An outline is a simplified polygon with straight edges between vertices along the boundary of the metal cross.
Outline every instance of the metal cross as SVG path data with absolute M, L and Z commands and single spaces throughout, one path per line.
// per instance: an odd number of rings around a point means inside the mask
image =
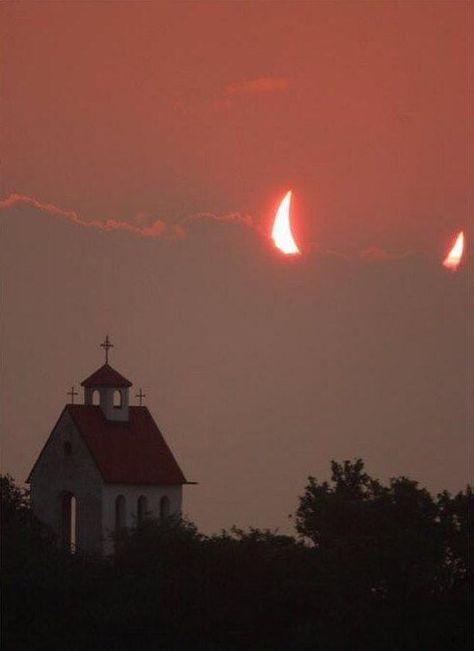
M 146 396 L 147 395 L 142 392 L 142 388 L 140 388 L 139 392 L 135 397 L 139 399 L 139 405 L 142 406 L 142 401 Z
M 74 404 L 74 397 L 78 395 L 78 392 L 76 392 L 73 385 L 71 388 L 71 391 L 67 392 L 68 393 L 66 394 L 71 396 L 71 404 Z
M 109 337 L 107 334 L 105 340 L 101 345 L 99 345 L 105 349 L 105 363 L 108 364 L 109 349 L 115 346 L 110 342 Z

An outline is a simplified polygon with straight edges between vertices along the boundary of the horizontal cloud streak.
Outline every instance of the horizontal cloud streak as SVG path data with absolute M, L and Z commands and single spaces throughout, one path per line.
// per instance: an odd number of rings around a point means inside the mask
M 154 219 L 145 213 L 138 213 L 135 218 L 135 223 L 113 219 L 86 221 L 76 211 L 61 208 L 51 203 L 43 202 L 30 196 L 14 193 L 0 200 L 0 211 L 5 210 L 18 204 L 30 206 L 43 213 L 66 220 L 72 223 L 83 227 L 96 229 L 105 232 L 119 231 L 126 232 L 134 236 L 144 238 L 176 240 L 185 238 L 197 227 L 201 224 L 237 225 L 252 230 L 260 237 L 266 238 L 268 234 L 262 230 L 262 225 L 255 220 L 251 215 L 237 212 L 220 215 L 207 212 L 200 212 L 183 218 L 177 223 L 170 224 L 160 219 Z M 314 253 L 318 255 L 347 259 L 356 258 L 369 263 L 381 263 L 405 258 L 416 253 L 415 251 L 393 252 L 376 246 L 372 246 L 360 251 L 345 252 L 322 248 L 320 244 L 313 242 L 308 242 L 305 247 L 306 253 Z
M 181 223 L 183 225 L 190 225 L 198 221 L 204 221 L 218 223 L 235 224 L 239 224 L 253 229 L 255 226 L 252 216 L 248 215 L 243 215 L 237 212 L 219 216 L 212 213 L 203 212 L 184 218 Z
M 413 254 L 413 251 L 397 252 L 391 252 L 376 246 L 372 246 L 365 249 L 360 252 L 359 257 L 363 260 L 370 262 L 384 262 L 393 260 L 397 260 L 405 258 Z
M 85 227 L 89 227 L 104 231 L 125 231 L 134 235 L 142 237 L 172 237 L 170 238 L 182 237 L 184 233 L 179 225 L 170 225 L 161 220 L 155 220 L 150 224 L 145 226 L 135 225 L 123 221 L 112 219 L 108 219 L 104 221 L 95 220 L 87 221 L 81 218 L 77 211 L 64 209 L 50 203 L 44 203 L 32 197 L 15 193 L 4 199 L 0 200 L 0 210 L 4 210 L 17 204 L 22 204 L 31 206 L 44 213 L 65 219 L 75 224 Z
M 255 94 L 276 92 L 288 90 L 288 79 L 281 77 L 262 77 L 255 79 L 232 83 L 227 85 L 225 89 L 225 95 L 229 97 L 253 95 Z
M 186 217 L 177 224 L 171 224 L 159 219 L 153 220 L 149 225 L 136 224 L 114 219 L 109 219 L 102 221 L 96 220 L 86 221 L 76 211 L 61 208 L 51 203 L 42 202 L 30 196 L 14 193 L 5 198 L 0 200 L 0 210 L 5 210 L 17 204 L 28 205 L 44 213 L 67 220 L 72 223 L 85 227 L 89 227 L 108 232 L 113 231 L 124 231 L 139 237 L 150 238 L 158 238 L 179 239 L 185 237 L 192 224 L 201 221 L 230 224 L 235 223 L 251 228 L 255 227 L 251 215 L 242 215 L 235 213 L 220 216 L 210 213 L 199 213 Z M 137 216 L 137 221 L 143 222 L 144 217 L 142 214 Z

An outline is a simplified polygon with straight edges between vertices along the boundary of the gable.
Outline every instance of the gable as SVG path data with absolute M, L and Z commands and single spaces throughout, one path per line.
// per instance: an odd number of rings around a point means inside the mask
M 104 483 L 167 485 L 182 485 L 188 483 L 164 438 L 146 407 L 129 407 L 129 421 L 111 421 L 106 419 L 100 407 L 92 405 L 67 405 L 64 409 L 43 448 L 27 480 L 28 484 L 44 467 L 50 474 L 71 471 L 78 465 L 65 460 L 64 447 L 65 441 L 75 439 L 73 444 L 80 453 L 80 464 L 92 465 Z
M 30 483 L 40 475 L 47 475 L 56 477 L 62 475 L 69 480 L 79 474 L 95 475 L 95 479 L 101 479 L 100 472 L 82 437 L 65 406 L 44 445 L 26 481 Z M 66 454 L 66 444 L 68 447 L 69 454 Z

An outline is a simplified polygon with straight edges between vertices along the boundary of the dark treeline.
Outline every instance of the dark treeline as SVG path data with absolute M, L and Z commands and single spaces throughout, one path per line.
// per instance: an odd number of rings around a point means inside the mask
M 122 531 L 116 540 L 116 556 L 107 559 L 89 558 L 79 552 L 72 555 L 58 548 L 51 533 L 32 517 L 28 494 L 7 476 L 2 477 L 2 577 L 3 605 L 2 628 L 4 650 L 176 650 L 373 650 L 440 650 L 468 648 L 469 564 L 469 521 L 473 500 L 471 488 L 453 496 L 444 491 L 435 498 L 415 482 L 401 476 L 384 485 L 365 474 L 363 461 L 333 463 L 331 483 L 310 478 L 294 517 L 296 538 L 268 531 L 236 529 L 205 537 L 189 522 L 170 519 L 164 522 L 149 519 L 135 529 Z

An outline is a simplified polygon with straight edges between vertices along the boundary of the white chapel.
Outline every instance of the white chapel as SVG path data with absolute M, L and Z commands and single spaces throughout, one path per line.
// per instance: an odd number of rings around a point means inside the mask
M 182 488 L 187 482 L 174 456 L 149 411 L 142 403 L 144 396 L 141 389 L 137 395 L 139 406 L 130 406 L 129 393 L 132 383 L 109 365 L 109 351 L 112 346 L 107 336 L 102 346 L 105 350 L 105 364 L 82 382 L 84 389 L 84 404 L 73 404 L 76 393 L 73 387 L 70 393 L 71 402 L 65 406 L 45 444 L 27 480 L 30 485 L 33 511 L 38 518 L 51 527 L 65 547 L 92 553 L 108 554 L 113 552 L 112 532 L 138 524 L 148 515 L 160 518 L 181 514 L 182 504 Z

